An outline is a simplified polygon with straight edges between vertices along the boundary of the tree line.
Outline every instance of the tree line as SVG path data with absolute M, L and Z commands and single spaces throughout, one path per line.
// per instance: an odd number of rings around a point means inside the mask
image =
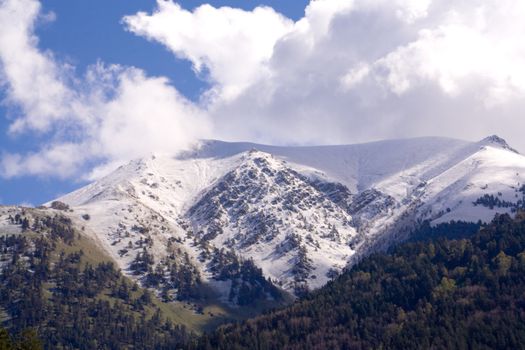
M 397 246 L 388 253 L 374 254 L 321 289 L 310 293 L 303 299 L 286 308 L 272 311 L 244 322 L 224 326 L 200 338 L 195 348 L 202 349 L 436 349 L 516 349 L 525 347 L 525 215 L 519 212 L 515 220 L 508 215 L 498 215 L 493 222 L 467 238 L 456 239 L 444 238 L 412 242 Z M 464 236 L 458 228 L 475 231 L 473 227 L 460 223 L 457 227 L 447 226 L 451 231 L 457 230 L 460 237 Z

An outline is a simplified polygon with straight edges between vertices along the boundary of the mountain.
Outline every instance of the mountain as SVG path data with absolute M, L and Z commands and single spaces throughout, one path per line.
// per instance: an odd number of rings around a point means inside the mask
M 278 288 L 300 295 L 306 290 L 321 287 L 343 270 L 371 252 L 388 248 L 394 243 L 407 239 L 410 233 L 424 223 L 435 224 L 459 220 L 468 222 L 489 221 L 497 213 L 510 213 L 523 206 L 525 191 L 525 158 L 496 135 L 477 143 L 437 137 L 384 141 L 353 145 L 298 147 L 284 147 L 204 140 L 198 148 L 177 156 L 159 155 L 133 161 L 101 179 L 55 201 L 66 206 L 64 213 L 105 251 L 128 276 L 164 293 L 166 299 L 199 298 L 200 286 L 207 285 L 220 295 L 220 300 L 231 305 L 246 305 L 255 300 L 275 301 L 281 298 Z
M 523 349 L 525 344 L 525 318 L 523 313 L 525 289 L 525 217 L 522 211 L 514 220 L 507 214 L 498 216 L 489 224 L 467 239 L 452 240 L 441 238 L 398 245 L 388 253 L 374 254 L 366 258 L 332 282 L 290 306 L 272 311 L 241 323 L 227 325 L 200 339 L 198 345 L 186 347 L 193 349 L 404 349 Z
M 122 273 L 108 256 L 64 214 L 55 209 L 40 209 L 13 207 L 0 207 L 0 343 L 0 349 L 127 349 L 177 349 L 192 336 L 189 330 L 203 328 L 201 323 L 216 323 L 221 320 L 194 311 L 188 303 L 165 303 L 149 290 L 140 286 Z

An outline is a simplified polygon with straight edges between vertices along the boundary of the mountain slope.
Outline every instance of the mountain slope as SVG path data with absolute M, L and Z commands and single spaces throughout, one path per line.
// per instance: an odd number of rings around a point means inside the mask
M 35 331 L 46 349 L 118 349 L 132 347 L 136 349 L 176 349 L 192 335 L 185 329 L 201 329 L 204 324 L 221 322 L 205 315 L 197 315 L 188 308 L 180 305 L 163 303 L 149 291 L 139 286 L 116 269 L 110 258 L 62 212 L 55 210 L 0 206 L 0 305 L 1 325 L 14 335 L 34 334 L 29 332 Z M 42 347 L 20 346 L 15 349 L 34 349 Z
M 239 304 L 254 299 L 271 301 L 279 298 L 271 283 L 298 294 L 306 288 L 321 287 L 346 266 L 372 251 L 386 248 L 393 243 L 407 238 L 408 233 L 426 220 L 436 223 L 454 220 L 489 221 L 496 212 L 509 213 L 523 204 L 525 169 L 525 158 L 509 147 L 503 139 L 493 136 L 477 143 L 441 138 L 427 138 L 385 141 L 355 145 L 304 147 L 282 147 L 205 140 L 199 149 L 178 156 L 158 155 L 131 162 L 98 181 L 59 199 L 73 208 L 71 219 L 86 229 L 129 275 L 144 282 L 155 280 L 154 286 L 168 291 L 175 297 L 184 291 L 179 282 L 171 283 L 172 265 L 189 266 L 190 290 L 197 291 L 199 283 L 208 284 L 218 292 L 224 302 Z
M 187 348 L 210 349 L 520 349 L 525 346 L 525 317 L 523 313 L 525 286 L 525 218 L 522 212 L 515 221 L 506 215 L 497 216 L 493 222 L 468 239 L 457 240 L 441 239 L 400 245 L 388 254 L 376 254 L 366 258 L 352 269 L 316 292 L 284 309 L 276 310 L 239 324 L 228 325 L 201 339 L 199 346 Z

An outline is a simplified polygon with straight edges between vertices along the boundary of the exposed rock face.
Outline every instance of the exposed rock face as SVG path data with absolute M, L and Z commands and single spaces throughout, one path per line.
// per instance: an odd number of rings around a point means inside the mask
M 310 147 L 277 147 L 239 143 L 205 142 L 199 150 L 177 157 L 159 155 L 129 163 L 103 179 L 59 199 L 72 208 L 73 212 L 64 212 L 96 238 L 122 268 L 134 278 L 144 280 L 151 274 L 169 279 L 174 263 L 179 274 L 182 265 L 191 266 L 188 278 L 197 283 L 208 283 L 231 302 L 244 302 L 255 295 L 261 298 L 275 298 L 271 283 L 299 293 L 302 289 L 322 286 L 339 271 L 359 257 L 403 239 L 417 225 L 426 220 L 436 223 L 454 220 L 489 221 L 496 212 L 511 212 L 514 205 L 525 202 L 520 189 L 525 181 L 525 158 L 513 150 L 500 138 L 493 136 L 476 143 L 437 138 L 387 141 L 361 145 Z M 138 261 L 153 261 L 140 274 L 129 267 Z M 86 213 L 91 219 L 81 219 Z

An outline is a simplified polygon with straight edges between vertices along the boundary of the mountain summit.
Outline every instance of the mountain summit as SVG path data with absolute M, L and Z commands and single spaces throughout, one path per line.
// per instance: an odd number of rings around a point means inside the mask
M 525 157 L 510 148 L 502 138 L 492 136 L 477 143 L 437 137 L 382 141 L 355 145 L 288 147 L 204 140 L 198 149 L 176 157 L 160 155 L 133 161 L 98 181 L 58 199 L 73 209 L 68 215 L 98 241 L 127 274 L 143 281 L 151 279 L 152 274 L 161 280 L 169 278 L 171 260 L 176 261 L 179 266 L 190 265 L 198 283 L 207 283 L 218 292 L 223 300 L 234 304 L 243 302 L 242 290 L 255 290 L 266 299 L 275 297 L 268 283 L 298 293 L 305 288 L 318 288 L 360 257 L 409 237 L 410 232 L 426 221 L 434 224 L 459 220 L 473 222 L 490 221 L 496 212 L 511 212 L 522 206 L 525 192 Z M 174 286 L 173 293 L 180 293 L 180 287 Z

